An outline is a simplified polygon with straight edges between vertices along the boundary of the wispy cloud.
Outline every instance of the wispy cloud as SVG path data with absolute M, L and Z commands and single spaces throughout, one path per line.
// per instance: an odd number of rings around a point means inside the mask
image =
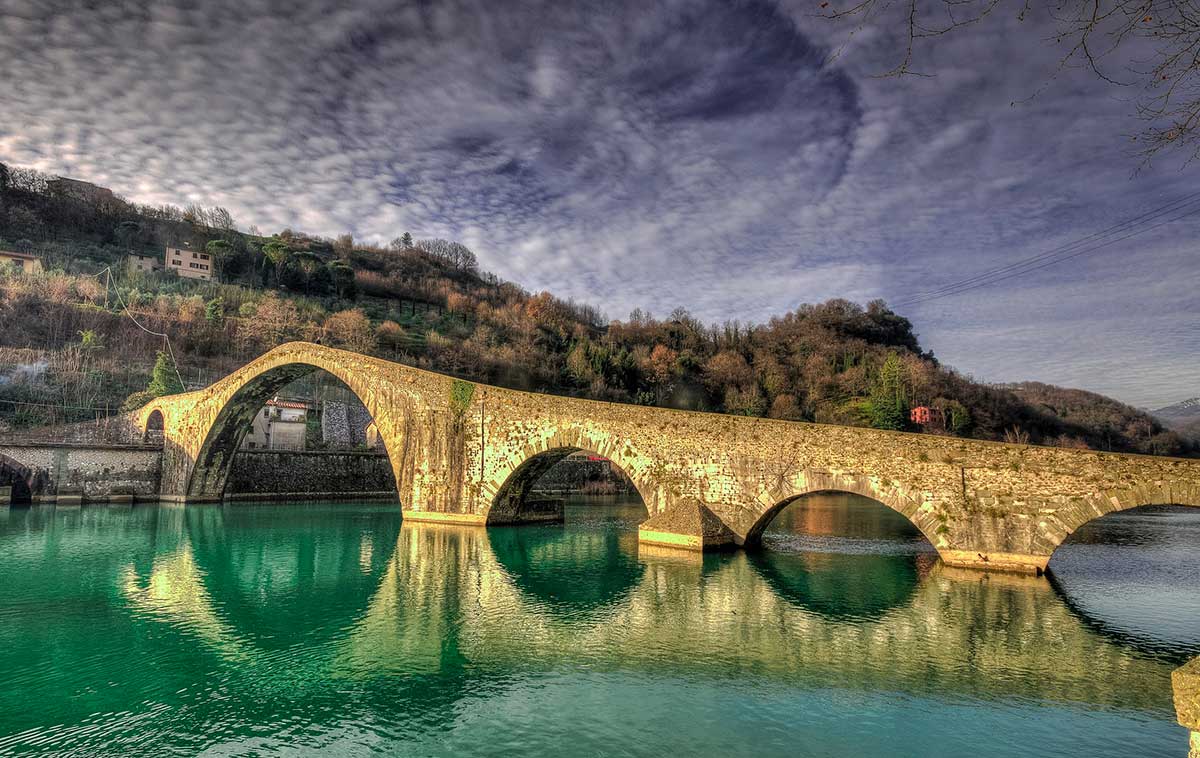
M 617 318 L 636 306 L 662 314 L 681 304 L 705 319 L 760 320 L 805 302 L 836 296 L 896 299 L 1038 251 L 1183 194 L 1190 175 L 1159 165 L 1130 178 L 1134 164 L 1120 154 L 1119 134 L 1132 128 L 1128 106 L 1087 76 L 1066 76 L 1047 95 L 1015 107 L 1052 71 L 1055 51 L 1044 45 L 1034 18 L 1019 30 L 1006 19 L 944 40 L 922 62 L 934 79 L 873 79 L 889 66 L 894 40 L 878 28 L 858 34 L 833 66 L 825 60 L 844 32 L 811 18 L 809 6 L 760 0 L 579 3 L 555 2 L 310 2 L 289 4 L 285 13 L 266 0 L 97 3 L 0 1 L 0 160 L 98 181 L 140 202 L 222 204 L 244 224 L 385 240 L 404 232 L 460 238 L 478 251 L 485 266 L 527 286 L 593 302 Z M 1105 390 L 1135 403 L 1162 404 L 1200 390 L 1196 337 L 1176 325 L 1196 322 L 1200 304 L 1183 283 L 1196 274 L 1195 223 L 1181 223 L 1169 234 L 1078 261 L 1058 272 L 912 308 L 925 343 L 950 363 L 986 379 L 1037 378 Z

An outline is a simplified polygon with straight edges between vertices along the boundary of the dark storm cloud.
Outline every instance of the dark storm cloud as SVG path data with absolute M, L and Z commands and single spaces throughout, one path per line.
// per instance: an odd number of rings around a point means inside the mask
M 636 305 L 662 314 L 681 304 L 707 319 L 760 319 L 807 301 L 834 296 L 894 298 L 1027 255 L 1178 195 L 1187 180 L 1172 170 L 1151 170 L 1130 181 L 1130 164 L 1107 159 L 1112 137 L 1128 129 L 1126 109 L 1092 81 L 1070 79 L 1052 96 L 1015 109 L 1055 57 L 1036 34 L 999 25 L 944 42 L 927 65 L 935 79 L 901 82 L 871 76 L 889 67 L 887 35 L 866 29 L 830 64 L 827 57 L 845 38 L 811 20 L 809 5 L 762 1 L 458 2 L 61 2 L 0 0 L 0 160 L 97 181 L 141 202 L 222 204 L 244 224 L 386 240 L 403 232 L 459 238 L 477 250 L 485 266 L 531 287 L 595 302 L 619 317 Z M 1177 356 L 1200 351 L 1196 338 L 1175 328 L 1200 307 L 1174 271 L 1188 270 L 1188 229 L 1140 243 L 1145 264 L 1132 276 L 1101 260 L 976 295 L 913 308 L 926 342 L 952 363 L 990 378 L 1025 376 L 1101 388 L 1137 402 L 1166 401 L 1200 381 L 1198 370 Z M 1070 370 L 1118 349 L 1103 334 L 1121 334 L 1143 369 L 1099 375 Z M 1027 313 L 1058 313 L 1031 323 Z

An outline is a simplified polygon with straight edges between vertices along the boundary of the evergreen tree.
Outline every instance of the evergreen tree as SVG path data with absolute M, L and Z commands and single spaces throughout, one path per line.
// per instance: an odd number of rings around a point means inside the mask
M 357 293 L 354 268 L 344 261 L 336 260 L 330 262 L 327 266 L 337 297 L 348 299 L 353 299 Z
M 155 364 L 152 371 L 152 377 L 146 391 L 155 397 L 172 394 L 182 393 L 185 389 L 179 378 L 175 363 L 168 354 L 158 350 Z
M 279 279 L 285 264 L 291 256 L 292 252 L 286 244 L 279 238 L 274 238 L 262 246 L 261 251 L 263 256 L 262 267 L 262 279 L 264 288 L 269 279 L 273 277 L 277 286 L 279 283 Z
M 233 254 L 234 250 L 232 245 L 227 241 L 218 239 L 210 241 L 205 245 L 205 250 L 209 255 L 215 273 L 220 281 L 224 278 L 226 265 Z
M 908 410 L 908 391 L 904 367 L 897 353 L 892 352 L 888 356 L 880 370 L 872 389 L 869 410 L 871 425 L 878 429 L 899 430 L 904 429 Z
M 207 323 L 215 327 L 219 327 L 223 323 L 225 315 L 223 297 L 217 297 L 208 301 L 205 308 L 205 319 Z

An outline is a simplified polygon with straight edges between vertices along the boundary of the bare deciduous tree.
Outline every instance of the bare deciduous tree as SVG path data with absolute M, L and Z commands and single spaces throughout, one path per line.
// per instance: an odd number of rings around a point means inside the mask
M 478 267 L 476 256 L 470 249 L 460 243 L 441 239 L 426 239 L 415 242 L 417 248 L 435 257 L 448 263 L 458 270 L 465 271 L 476 271 Z
M 1133 136 L 1139 154 L 1146 160 L 1167 149 L 1185 150 L 1188 162 L 1200 155 L 1200 3 L 1195 0 L 1066 0 L 1046 7 L 1057 27 L 1050 40 L 1064 50 L 1050 80 L 1067 68 L 1084 67 L 1109 84 L 1137 89 L 1136 114 L 1147 123 L 1140 134 Z M 880 76 L 928 76 L 913 66 L 916 48 L 924 42 L 982 22 L 1002 8 L 1011 8 L 1019 19 L 1024 19 L 1034 7 L 1031 0 L 960 0 L 852 0 L 844 6 L 832 0 L 821 3 L 821 18 L 855 24 L 852 34 L 869 25 L 891 22 L 893 13 L 902 13 L 906 30 L 897 64 Z

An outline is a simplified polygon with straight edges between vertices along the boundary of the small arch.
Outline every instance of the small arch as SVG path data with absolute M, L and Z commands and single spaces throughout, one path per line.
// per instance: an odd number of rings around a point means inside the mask
M 16 506 L 26 506 L 32 504 L 33 471 L 8 456 L 0 454 L 0 487 L 11 487 L 9 504 Z
M 604 451 L 607 445 L 595 445 L 586 440 L 578 439 L 568 433 L 559 433 L 557 444 L 546 443 L 536 447 L 533 452 L 505 475 L 487 507 L 486 521 L 488 525 L 562 520 L 562 500 L 541 498 L 533 494 L 534 485 L 552 468 L 568 456 L 578 452 L 585 452 L 608 459 L 632 484 L 633 489 L 649 512 L 651 505 L 645 494 L 649 489 L 635 477 L 629 466 L 623 464 L 618 453 Z
M 782 532 L 771 536 L 766 542 L 776 549 L 752 551 L 747 557 L 750 564 L 778 597 L 797 607 L 834 620 L 875 620 L 910 600 L 924 576 L 939 559 L 931 543 L 910 519 L 876 499 L 849 492 L 824 490 L 791 497 L 774 506 L 756 527 L 755 545 L 762 545 L 767 526 L 791 515 L 796 520 Z
M 150 444 L 162 444 L 164 439 L 165 427 L 165 420 L 162 410 L 156 408 L 147 416 L 143 432 L 143 442 Z
M 1156 493 L 1154 487 L 1140 487 L 1136 490 L 1129 490 L 1110 496 L 1094 497 L 1075 502 L 1055 513 L 1056 520 L 1061 526 L 1059 530 L 1042 535 L 1041 554 L 1048 555 L 1053 559 L 1055 551 L 1082 527 L 1112 514 L 1153 506 L 1200 507 L 1200 487 L 1184 487 L 1173 488 L 1163 487 Z
M 878 503 L 905 517 L 931 545 L 937 547 L 936 532 L 937 526 L 929 517 L 918 512 L 919 502 L 898 498 L 893 493 L 881 492 L 866 479 L 858 476 L 841 475 L 834 477 L 818 473 L 809 473 L 805 477 L 813 485 L 781 499 L 761 513 L 747 531 L 744 544 L 747 548 L 760 546 L 764 531 L 783 509 L 800 499 L 809 495 L 819 494 L 845 493 L 857 495 Z
M 544 496 L 535 491 L 538 481 L 570 455 L 581 453 L 608 460 L 615 473 L 623 474 L 639 498 L 641 514 L 627 522 L 628 530 L 604 527 L 575 529 L 499 528 L 490 530 L 489 542 L 497 560 L 521 592 L 552 614 L 575 617 L 599 614 L 624 601 L 643 577 L 644 565 L 638 561 L 637 536 L 632 526 L 648 517 L 647 504 L 638 486 L 625 467 L 611 457 L 602 455 L 589 444 L 558 444 L 533 453 L 513 469 L 501 484 L 487 511 L 486 523 L 490 526 L 564 521 L 565 497 Z

